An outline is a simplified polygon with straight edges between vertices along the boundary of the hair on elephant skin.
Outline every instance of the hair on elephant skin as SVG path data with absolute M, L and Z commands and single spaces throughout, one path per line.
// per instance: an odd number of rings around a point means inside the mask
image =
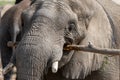
M 3 15 L 1 19 L 0 34 L 0 47 L 2 58 L 3 67 L 5 67 L 8 63 L 9 62 L 13 52 L 15 49 L 15 47 L 11 48 L 7 46 L 7 44 L 9 41 L 13 41 L 11 42 L 16 43 L 18 41 L 20 41 L 21 37 L 22 24 L 21 15 L 23 11 L 24 10 L 29 7 L 31 1 L 29 0 L 24 0 L 18 4 L 15 5 L 6 11 L 4 15 Z
M 110 19 L 108 15 L 109 14 L 99 2 L 95 0 L 34 0 L 29 8 L 23 12 L 22 16 L 25 28 L 24 29 L 24 34 L 21 41 L 20 42 L 17 47 L 15 52 L 16 56 L 17 76 L 17 80 L 119 80 L 120 78 L 119 74 L 120 64 L 119 66 L 120 61 L 119 56 L 111 56 L 111 57 L 104 55 L 87 52 L 79 51 L 67 51 L 62 49 L 67 45 L 75 44 L 80 45 L 87 45 L 89 41 L 90 42 L 94 44 L 96 46 L 102 48 L 120 48 L 117 43 L 119 43 L 119 35 L 113 33 L 116 32 L 120 33 L 120 29 L 119 29 L 115 26 L 111 25 L 111 21 L 115 19 L 115 18 Z

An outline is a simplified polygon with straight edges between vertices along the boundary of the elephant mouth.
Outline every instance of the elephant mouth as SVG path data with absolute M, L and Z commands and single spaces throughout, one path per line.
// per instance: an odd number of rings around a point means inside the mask
M 69 41 L 65 42 L 65 43 L 63 47 L 63 54 L 66 55 L 70 53 L 72 51 L 70 50 L 65 50 L 65 48 L 69 45 L 73 45 L 74 43 L 70 41 Z
M 75 44 L 69 41 L 68 43 L 68 41 L 64 43 L 63 48 L 63 54 L 61 60 L 59 62 L 59 68 L 61 68 L 69 62 L 74 52 L 74 50 L 67 50 L 65 49 L 68 45 L 72 45 Z
M 64 65 L 63 63 L 62 65 L 59 60 L 60 65 L 61 64 L 61 66 L 57 63 L 59 62 L 57 60 L 56 62 L 52 63 L 52 72 L 55 73 L 59 70 L 57 69 Z M 64 48 L 68 45 L 72 45 L 72 42 L 69 41 L 69 42 L 64 43 L 63 48 L 63 54 L 62 59 L 63 57 L 63 56 L 67 55 L 72 51 L 64 50 Z

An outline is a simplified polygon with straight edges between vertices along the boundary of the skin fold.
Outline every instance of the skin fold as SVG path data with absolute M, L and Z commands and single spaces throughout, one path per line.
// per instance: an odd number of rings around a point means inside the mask
M 15 64 L 17 68 L 17 80 L 119 80 L 119 74 L 120 64 L 119 66 L 120 61 L 119 56 L 109 56 L 98 54 L 80 51 L 66 51 L 62 49 L 67 45 L 75 44 L 80 45 L 87 45 L 89 41 L 90 42 L 93 43 L 96 47 L 105 48 L 120 48 L 118 44 L 120 40 L 119 41 L 120 38 L 118 34 L 120 33 L 119 26 L 115 26 L 118 24 L 113 22 L 115 21 L 113 20 L 119 20 L 115 18 L 115 17 L 111 19 L 112 15 L 115 15 L 109 13 L 107 8 L 100 4 L 98 1 L 94 0 L 33 0 L 31 6 L 22 13 L 23 27 L 22 36 L 23 36 L 17 47 L 15 51 L 16 64 Z

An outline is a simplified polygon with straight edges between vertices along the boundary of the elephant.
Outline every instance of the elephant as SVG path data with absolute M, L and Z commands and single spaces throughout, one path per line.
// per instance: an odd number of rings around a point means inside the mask
M 5 12 L 1 19 L 0 35 L 0 47 L 2 58 L 3 69 L 7 64 L 8 64 L 15 49 L 15 46 L 13 45 L 9 47 L 7 44 L 9 44 L 9 41 L 13 43 L 11 44 L 15 44 L 16 42 L 21 40 L 22 23 L 21 14 L 24 10 L 30 6 L 31 1 L 29 0 L 24 0 L 22 1 L 18 4 L 15 5 L 9 9 Z
M 119 5 L 112 1 L 115 1 L 113 0 L 98 0 L 98 1 L 104 8 L 108 14 L 109 18 L 110 20 L 111 18 L 110 22 L 111 20 L 111 25 L 115 26 L 117 28 L 113 28 L 116 29 L 116 30 L 114 33 L 116 35 L 118 35 L 114 37 L 120 36 L 119 35 L 119 32 L 118 34 L 119 31 L 116 31 L 118 30 L 119 30 L 120 25 L 119 26 L 120 17 L 119 12 L 120 14 L 120 5 Z M 120 38 L 119 37 L 115 39 L 119 41 L 115 41 L 117 42 L 116 45 L 120 47 L 119 40 Z
M 14 5 L 8 4 L 0 7 L 2 8 L 1 12 L 1 18 L 3 16 L 5 12 L 13 6 Z
M 2 70 L 2 66 L 1 55 L 1 50 L 0 52 L 0 70 Z M 2 74 L 2 71 L 0 71 L 0 80 L 4 80 L 4 78 Z M 1 15 L 2 7 L 0 7 L 0 27 L 1 25 Z
M 29 8 L 25 10 L 22 14 L 23 22 L 25 27 L 23 36 L 21 40 L 18 44 L 14 53 L 15 55 L 17 71 L 17 80 L 120 80 L 119 72 L 120 68 L 120 64 L 119 66 L 120 60 L 119 56 L 111 56 L 93 53 L 89 52 L 77 51 L 73 50 L 69 51 L 63 49 L 68 45 L 87 45 L 89 41 L 90 42 L 96 46 L 102 48 L 120 48 L 119 44 L 120 40 L 118 40 L 120 36 L 116 34 L 113 33 L 116 32 L 120 34 L 120 30 L 119 27 L 116 27 L 111 24 L 111 20 L 115 19 L 114 18 L 110 20 L 108 14 L 105 10 L 103 6 L 96 0 L 34 0 Z

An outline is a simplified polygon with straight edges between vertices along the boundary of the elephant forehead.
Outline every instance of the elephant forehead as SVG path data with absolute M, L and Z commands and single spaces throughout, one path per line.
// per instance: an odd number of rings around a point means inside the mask
M 37 10 L 36 15 L 41 16 L 45 16 L 52 19 L 56 19 L 54 18 L 61 16 L 59 17 L 63 17 L 64 16 L 66 20 L 68 17 L 73 17 L 73 11 L 72 11 L 70 6 L 66 3 L 63 1 L 51 2 L 53 1 L 44 1 L 44 2 L 39 10 Z
M 43 16 L 47 17 L 51 19 L 54 19 L 56 14 L 56 11 L 53 9 L 41 8 L 43 9 L 41 9 L 36 12 L 36 16 Z

